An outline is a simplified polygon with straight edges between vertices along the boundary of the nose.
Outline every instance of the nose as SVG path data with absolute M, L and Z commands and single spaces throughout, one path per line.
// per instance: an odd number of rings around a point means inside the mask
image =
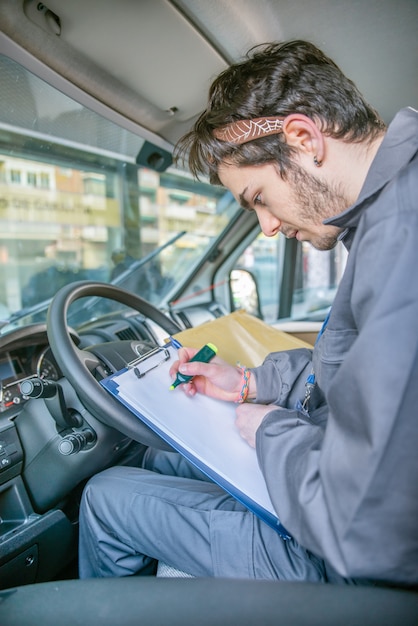
M 266 237 L 272 237 L 276 235 L 279 231 L 281 226 L 281 221 L 275 216 L 268 212 L 264 212 L 262 213 L 258 212 L 257 216 L 261 229 L 263 233 Z

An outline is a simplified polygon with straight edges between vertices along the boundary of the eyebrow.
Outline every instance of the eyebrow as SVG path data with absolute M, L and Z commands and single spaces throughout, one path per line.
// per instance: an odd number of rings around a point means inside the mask
M 240 206 L 244 209 L 248 211 L 252 211 L 253 210 L 249 202 L 246 197 L 246 195 L 248 191 L 248 187 L 244 187 L 246 188 L 239 195 L 239 200 Z

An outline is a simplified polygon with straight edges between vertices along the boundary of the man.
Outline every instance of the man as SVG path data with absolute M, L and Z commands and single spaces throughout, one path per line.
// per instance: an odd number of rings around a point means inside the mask
M 324 250 L 333 248 L 339 238 L 351 253 L 330 316 L 313 351 L 303 349 L 271 354 L 260 367 L 249 370 L 232 367 L 215 358 L 211 363 L 186 363 L 195 350 L 181 349 L 180 360 L 172 370 L 195 376 L 192 382 L 182 386 L 187 394 L 202 393 L 237 402 L 237 428 L 256 451 L 276 513 L 293 538 L 286 541 L 220 489 L 203 478 L 176 454 L 146 450 L 141 469 L 114 468 L 94 478 L 85 490 L 80 517 L 80 576 L 143 574 L 158 559 L 195 575 L 318 581 L 416 585 L 418 581 L 418 457 L 416 452 L 418 391 L 418 282 L 413 275 L 418 259 L 418 205 L 417 180 L 418 112 L 404 108 L 387 129 L 379 117 L 332 61 L 310 43 L 298 41 L 256 48 L 243 62 L 228 69 L 212 83 L 207 109 L 179 145 L 179 155 L 187 152 L 192 173 L 208 172 L 212 182 L 226 186 L 245 209 L 255 211 L 266 236 L 280 232 Z

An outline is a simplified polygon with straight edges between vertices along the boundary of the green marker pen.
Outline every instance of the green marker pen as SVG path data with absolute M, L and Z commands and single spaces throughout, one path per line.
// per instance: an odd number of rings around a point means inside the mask
M 189 362 L 197 361 L 200 362 L 208 362 L 217 354 L 217 348 L 213 343 L 209 343 L 204 346 L 191 358 Z M 170 391 L 174 389 L 179 385 L 188 382 L 192 380 L 193 376 L 181 374 L 182 373 L 177 372 L 176 378 L 170 387 Z

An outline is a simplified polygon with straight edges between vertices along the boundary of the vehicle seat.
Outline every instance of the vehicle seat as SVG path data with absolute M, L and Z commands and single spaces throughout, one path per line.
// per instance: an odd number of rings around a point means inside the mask
M 167 564 L 160 561 L 158 564 L 157 572 L 156 576 L 163 578 L 192 578 L 195 577 L 181 570 L 179 570 Z

